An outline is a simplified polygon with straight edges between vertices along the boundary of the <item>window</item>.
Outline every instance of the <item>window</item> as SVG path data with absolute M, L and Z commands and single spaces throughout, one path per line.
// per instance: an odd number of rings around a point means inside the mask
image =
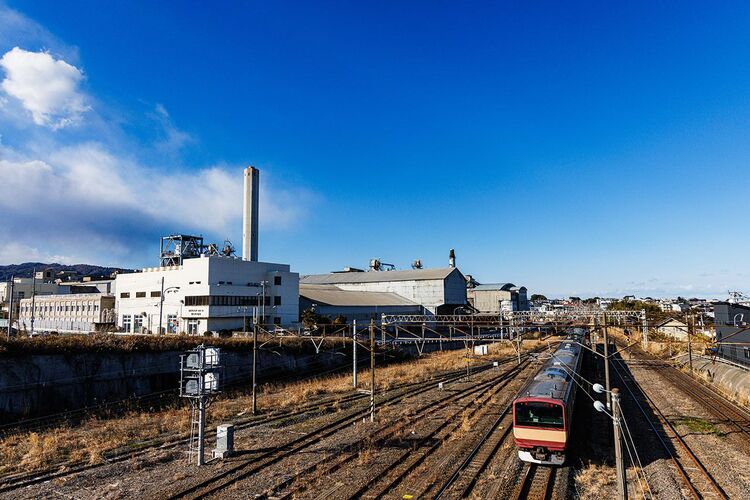
M 134 315 L 133 320 L 133 332 L 136 333 L 140 333 L 142 332 L 143 322 L 143 316 L 139 315 Z
M 279 317 L 274 317 L 273 320 L 274 325 L 281 325 L 281 318 Z
M 120 293 L 120 298 L 130 298 L 130 293 L 128 292 L 124 292 Z
M 25 292 L 21 291 L 19 291 L 16 298 L 21 299 L 25 298 Z
M 146 296 L 146 292 L 136 292 L 136 298 L 145 298 Z
M 209 296 L 185 296 L 185 306 L 205 306 L 209 304 Z
M 543 402 L 529 401 L 522 401 L 515 404 L 515 424 L 521 426 L 539 427 L 564 428 L 563 411 L 563 407 L 559 404 Z
M 122 318 L 122 324 L 123 330 L 127 333 L 132 333 L 132 316 L 130 315 L 123 315 Z
M 177 315 L 173 314 L 169 314 L 168 316 L 167 314 L 167 332 L 170 333 L 177 333 L 178 327 Z
M 274 279 L 274 285 L 276 286 L 280 286 L 282 283 L 282 277 L 280 276 L 275 276 Z
M 281 304 L 281 296 L 274 296 L 274 305 L 276 306 L 280 306 Z
M 159 291 L 152 291 L 150 294 L 151 297 L 157 297 L 157 298 L 161 296 L 161 292 Z
M 188 335 L 197 335 L 198 333 L 199 324 L 199 320 L 197 319 L 188 319 L 187 324 L 187 331 Z
M 750 359 L 750 348 L 744 348 L 744 355 L 745 359 Z

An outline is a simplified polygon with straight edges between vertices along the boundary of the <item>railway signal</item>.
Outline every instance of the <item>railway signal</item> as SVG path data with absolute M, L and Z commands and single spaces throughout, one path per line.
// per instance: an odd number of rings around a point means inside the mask
M 186 352 L 180 356 L 180 396 L 189 399 L 191 404 L 191 427 L 189 445 L 189 455 L 196 455 L 196 464 L 200 466 L 204 465 L 205 419 L 205 412 L 210 398 L 219 393 L 219 381 L 221 368 L 220 361 L 220 348 L 199 345 L 196 349 Z

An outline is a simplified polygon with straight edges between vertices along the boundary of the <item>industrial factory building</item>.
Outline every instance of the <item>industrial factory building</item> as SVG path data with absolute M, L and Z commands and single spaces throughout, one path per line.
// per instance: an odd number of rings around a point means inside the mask
M 307 294 L 313 294 L 313 286 L 333 286 L 341 290 L 361 292 L 376 292 L 392 294 L 408 301 L 400 304 L 390 304 L 404 307 L 414 305 L 420 306 L 426 314 L 453 314 L 455 309 L 466 305 L 466 278 L 455 266 L 455 256 L 451 250 L 450 266 L 445 268 L 424 269 L 417 267 L 410 270 L 380 270 L 379 260 L 373 259 L 370 271 L 348 268 L 346 271 L 315 275 L 308 275 L 301 278 L 300 283 Z M 378 304 L 368 304 L 373 311 Z M 371 297 L 375 301 L 377 297 Z
M 468 287 L 467 294 L 469 302 L 479 313 L 498 314 L 502 311 L 525 311 L 529 310 L 529 306 L 526 287 L 517 287 L 512 283 L 493 283 L 489 284 L 478 284 Z
M 344 317 L 348 324 L 355 320 L 359 322 L 366 322 L 371 319 L 379 320 L 381 314 L 422 314 L 423 310 L 422 306 L 395 293 L 388 292 L 355 291 L 342 289 L 334 285 L 306 284 L 300 283 L 299 289 L 300 299 L 300 312 L 310 309 L 317 314 L 331 318 Z
M 241 330 L 255 318 L 260 324 L 290 326 L 298 321 L 299 275 L 291 272 L 289 265 L 247 261 L 234 257 L 203 255 L 195 258 L 185 258 L 180 265 L 144 269 L 138 273 L 119 275 L 117 281 L 118 325 L 121 331 L 131 333 L 186 333 L 192 335 L 225 330 Z
M 111 331 L 115 323 L 115 300 L 114 296 L 97 293 L 84 293 L 41 295 L 20 300 L 17 328 L 27 333 L 55 332 L 60 333 L 86 333 Z
M 116 291 L 119 330 L 130 333 L 184 333 L 192 335 L 223 331 L 242 330 L 254 321 L 268 327 L 296 325 L 299 318 L 299 275 L 290 271 L 290 265 L 258 262 L 258 211 L 259 171 L 249 166 L 244 173 L 243 229 L 243 258 L 236 257 L 231 242 L 226 242 L 221 248 L 215 244 L 204 244 L 203 237 L 179 234 L 162 237 L 158 267 L 144 269 L 139 273 L 117 275 Z

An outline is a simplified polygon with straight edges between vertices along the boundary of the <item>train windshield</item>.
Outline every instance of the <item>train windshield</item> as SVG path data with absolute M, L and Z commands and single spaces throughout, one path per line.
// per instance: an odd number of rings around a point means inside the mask
M 515 404 L 515 413 L 516 425 L 536 427 L 541 427 L 564 428 L 563 407 L 557 404 L 542 402 L 522 401 Z

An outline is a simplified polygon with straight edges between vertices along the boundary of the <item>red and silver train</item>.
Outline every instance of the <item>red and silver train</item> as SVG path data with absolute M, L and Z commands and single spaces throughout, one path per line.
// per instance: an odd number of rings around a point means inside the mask
M 572 426 L 572 420 L 577 386 L 572 377 L 579 374 L 583 356 L 583 349 L 580 344 L 586 344 L 586 332 L 582 329 L 574 329 L 543 364 L 536 375 L 522 388 L 513 404 L 513 431 L 519 457 L 522 461 L 551 465 L 561 465 L 565 462 Z

